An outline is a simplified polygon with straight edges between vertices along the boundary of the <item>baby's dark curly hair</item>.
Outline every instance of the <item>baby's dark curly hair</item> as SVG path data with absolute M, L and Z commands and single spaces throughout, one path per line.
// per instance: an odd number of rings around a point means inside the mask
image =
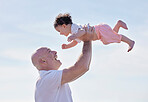
M 71 17 L 69 13 L 62 14 L 60 13 L 56 18 L 54 24 L 54 28 L 55 28 L 59 25 L 63 25 L 64 24 L 68 25 L 69 24 L 73 24 L 72 21 Z

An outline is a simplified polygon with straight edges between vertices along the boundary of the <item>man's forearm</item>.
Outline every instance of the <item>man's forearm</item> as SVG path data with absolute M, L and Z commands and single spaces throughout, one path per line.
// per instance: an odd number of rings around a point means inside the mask
M 91 41 L 85 41 L 83 45 L 82 53 L 79 58 L 75 65 L 78 67 L 85 68 L 87 68 L 88 69 L 91 61 L 92 51 L 92 45 Z

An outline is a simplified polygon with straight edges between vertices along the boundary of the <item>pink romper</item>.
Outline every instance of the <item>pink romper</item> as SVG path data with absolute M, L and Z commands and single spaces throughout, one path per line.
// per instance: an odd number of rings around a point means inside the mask
M 107 45 L 105 44 L 116 43 L 120 43 L 121 42 L 121 38 L 122 36 L 114 31 L 112 29 L 109 25 L 105 24 L 98 24 L 100 25 L 95 25 L 95 30 L 97 34 L 99 41 L 100 39 L 103 43 L 103 44 Z

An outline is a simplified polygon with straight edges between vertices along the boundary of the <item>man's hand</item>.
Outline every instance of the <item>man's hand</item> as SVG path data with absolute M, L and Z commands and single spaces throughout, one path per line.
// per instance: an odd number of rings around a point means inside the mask
M 85 32 L 85 33 L 81 38 L 80 36 L 80 40 L 85 41 L 90 41 L 94 39 L 94 35 L 96 35 L 95 32 L 95 30 L 93 26 L 91 26 L 88 24 L 89 25 L 84 25 L 83 28 Z
M 84 28 L 86 32 L 86 34 L 94 34 L 95 32 L 94 26 L 90 26 L 89 24 L 85 25 L 84 25 L 83 29 Z

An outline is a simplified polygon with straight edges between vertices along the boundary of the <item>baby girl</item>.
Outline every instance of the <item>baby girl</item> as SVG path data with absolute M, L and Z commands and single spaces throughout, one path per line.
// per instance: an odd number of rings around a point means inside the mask
M 68 38 L 69 44 L 64 44 L 62 45 L 62 49 L 66 49 L 76 46 L 79 42 L 80 44 L 81 40 L 87 38 L 87 40 L 93 40 L 93 41 L 97 40 L 101 40 L 103 44 L 118 43 L 122 42 L 120 41 L 127 43 L 129 45 L 128 52 L 131 51 L 135 43 L 134 41 L 123 35 L 119 34 L 118 33 L 120 27 L 125 28 L 123 29 L 128 29 L 126 25 L 123 21 L 119 20 L 113 29 L 108 25 L 103 23 L 98 25 L 96 25 L 94 26 L 95 30 L 94 34 L 90 35 L 85 35 L 85 31 L 81 25 L 74 24 L 72 21 L 71 17 L 69 13 L 64 13 L 66 14 L 59 14 L 56 18 L 54 24 L 54 28 L 59 32 L 61 33 L 59 34 L 66 36 L 66 37 L 69 36 Z M 70 36 L 68 35 L 71 34 Z

